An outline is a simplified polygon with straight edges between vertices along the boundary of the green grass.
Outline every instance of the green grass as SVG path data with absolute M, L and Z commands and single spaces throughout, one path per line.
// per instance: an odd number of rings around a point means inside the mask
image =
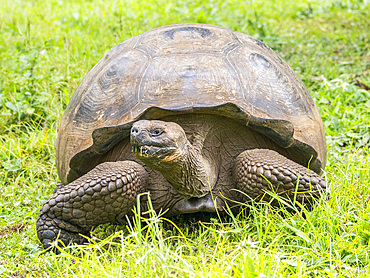
M 366 1 L 207 1 L 100 1 L 15 1 L 0 0 L 0 166 L 0 277 L 254 277 L 370 277 L 370 158 L 370 91 L 359 87 L 362 83 L 370 87 L 370 4 Z M 35 233 L 35 223 L 39 208 L 50 195 L 57 181 L 53 143 L 60 119 L 71 95 L 89 69 L 115 45 L 135 35 L 158 26 L 182 22 L 197 22 L 215 24 L 249 34 L 265 42 L 290 64 L 304 82 L 314 97 L 322 115 L 327 136 L 328 160 L 325 177 L 332 186 L 330 200 L 322 200 L 310 211 L 298 212 L 277 211 L 265 204 L 256 204 L 250 207 L 252 213 L 200 222 L 176 219 L 171 223 L 152 212 L 148 221 L 132 220 L 131 226 L 101 226 L 93 233 L 96 244 L 70 248 L 59 256 L 43 253 Z

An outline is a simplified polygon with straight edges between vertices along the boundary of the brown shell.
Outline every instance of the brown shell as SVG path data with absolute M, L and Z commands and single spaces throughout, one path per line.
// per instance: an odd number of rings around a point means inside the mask
M 56 158 L 59 175 L 63 183 L 67 183 L 76 178 L 76 173 L 83 174 L 79 169 L 79 165 L 88 163 L 89 159 L 103 154 L 129 133 L 132 122 L 141 119 L 157 119 L 167 115 L 178 113 L 204 113 L 222 115 L 233 118 L 266 135 L 283 147 L 292 149 L 311 160 L 311 168 L 318 172 L 326 165 L 326 143 L 322 121 L 316 105 L 306 87 L 291 68 L 265 44 L 247 35 L 220 27 L 203 24 L 179 24 L 157 28 L 134 37 L 113 48 L 85 77 L 73 95 L 62 119 L 56 142 Z

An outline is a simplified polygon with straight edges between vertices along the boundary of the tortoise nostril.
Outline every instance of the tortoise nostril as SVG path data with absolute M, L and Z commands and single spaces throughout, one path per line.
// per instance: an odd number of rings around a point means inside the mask
M 135 127 L 133 127 L 131 131 L 132 134 L 137 134 L 139 132 L 137 128 Z

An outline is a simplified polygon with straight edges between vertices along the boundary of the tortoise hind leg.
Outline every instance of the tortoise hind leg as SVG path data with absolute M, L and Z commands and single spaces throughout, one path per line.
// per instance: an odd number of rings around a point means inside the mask
M 89 172 L 71 183 L 60 188 L 42 205 L 36 225 L 37 234 L 45 249 L 52 247 L 52 242 L 57 239 L 63 243 L 59 246 L 67 245 L 72 242 L 82 245 L 87 239 L 81 235 L 89 236 L 90 230 L 95 226 L 105 223 L 116 223 L 125 215 L 130 213 L 136 201 L 137 195 L 146 191 L 148 179 L 148 174 L 144 168 L 136 162 L 130 161 L 120 161 L 116 162 L 106 162 L 99 165 Z
M 296 163 L 281 155 L 275 151 L 266 149 L 254 149 L 244 151 L 236 158 L 236 162 L 234 168 L 234 179 L 237 189 L 243 192 L 253 199 L 260 200 L 263 196 L 263 200 L 268 201 L 273 197 L 265 191 L 272 191 L 282 196 L 292 199 L 297 192 L 295 197 L 298 202 L 305 203 L 310 203 L 313 197 L 318 197 L 318 191 L 325 190 L 327 186 L 325 180 L 315 172 L 301 165 Z M 246 201 L 247 197 L 243 197 L 243 201 Z

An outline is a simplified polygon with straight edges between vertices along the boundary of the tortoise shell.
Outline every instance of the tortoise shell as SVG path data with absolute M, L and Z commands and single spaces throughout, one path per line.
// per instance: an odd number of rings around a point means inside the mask
M 157 119 L 174 114 L 200 113 L 220 115 L 231 118 L 267 136 L 280 146 L 291 150 L 292 160 L 309 167 L 318 173 L 326 166 L 326 143 L 322 121 L 318 110 L 308 90 L 292 69 L 281 58 L 262 42 L 247 35 L 220 27 L 203 24 L 177 24 L 154 29 L 136 36 L 118 45 L 102 58 L 85 77 L 73 95 L 62 119 L 56 141 L 56 160 L 59 177 L 65 185 L 97 166 L 90 162 L 108 151 L 118 142 L 128 136 L 132 123 L 141 119 Z

